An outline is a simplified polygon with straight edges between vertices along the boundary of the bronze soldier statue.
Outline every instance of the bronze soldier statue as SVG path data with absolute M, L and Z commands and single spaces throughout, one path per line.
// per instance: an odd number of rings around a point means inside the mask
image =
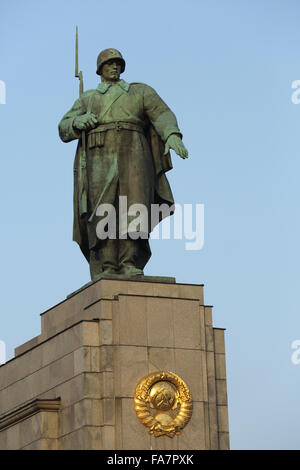
M 59 124 L 59 135 L 63 142 L 79 139 L 74 165 L 74 214 L 73 239 L 77 242 L 90 265 L 91 279 L 95 280 L 107 276 L 143 276 L 143 269 L 151 255 L 148 239 L 153 226 L 150 220 L 148 233 L 143 237 L 124 231 L 116 237 L 101 239 L 97 236 L 97 224 L 101 218 L 96 212 L 101 204 L 112 204 L 118 212 L 120 196 L 126 196 L 128 208 L 133 204 L 143 204 L 147 209 L 150 218 L 152 204 L 167 204 L 171 209 L 174 203 L 172 194 L 165 172 L 172 168 L 169 150 L 173 149 L 181 158 L 187 158 L 188 153 L 182 142 L 182 135 L 179 129 L 175 115 L 158 95 L 152 87 L 142 83 L 129 83 L 119 78 L 125 69 L 125 62 L 120 52 L 114 49 L 106 49 L 98 55 L 96 73 L 101 76 L 101 82 L 96 89 L 83 92 L 70 111 L 65 114 Z

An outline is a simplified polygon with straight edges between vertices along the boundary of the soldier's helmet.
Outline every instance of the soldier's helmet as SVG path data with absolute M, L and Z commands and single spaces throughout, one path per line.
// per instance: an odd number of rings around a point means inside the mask
M 121 73 L 123 73 L 125 69 L 125 61 L 122 56 L 122 55 L 118 50 L 111 48 L 110 49 L 106 49 L 99 53 L 99 54 L 97 58 L 97 68 L 96 73 L 101 76 L 101 70 L 103 65 L 107 62 L 112 59 L 117 59 L 120 61 L 121 65 Z

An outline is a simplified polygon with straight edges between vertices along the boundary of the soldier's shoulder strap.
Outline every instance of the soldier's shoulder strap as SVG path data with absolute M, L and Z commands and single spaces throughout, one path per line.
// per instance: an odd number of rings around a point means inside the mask
M 142 82 L 131 82 L 130 85 L 137 85 L 148 86 L 148 85 Z

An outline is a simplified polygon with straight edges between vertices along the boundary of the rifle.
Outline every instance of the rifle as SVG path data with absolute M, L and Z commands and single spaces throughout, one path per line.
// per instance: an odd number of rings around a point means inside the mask
M 88 184 L 86 170 L 86 135 L 84 130 L 82 130 L 81 135 L 79 154 L 79 169 L 78 173 L 79 193 L 79 210 L 80 216 L 85 214 L 87 211 L 87 192 Z M 75 56 L 75 77 L 79 79 L 79 98 L 83 93 L 83 75 L 82 71 L 78 72 L 78 26 L 76 26 Z
M 81 70 L 78 74 L 78 26 L 76 26 L 76 34 L 75 53 L 75 77 L 80 79 L 79 88 L 79 96 L 81 96 L 83 92 L 83 74 Z

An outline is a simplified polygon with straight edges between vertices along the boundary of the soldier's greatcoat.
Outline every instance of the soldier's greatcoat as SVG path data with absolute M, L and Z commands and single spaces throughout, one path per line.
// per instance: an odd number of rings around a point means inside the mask
M 102 203 L 114 204 L 117 194 L 128 197 L 128 207 L 133 204 L 144 204 L 151 214 L 151 203 L 165 203 L 170 206 L 174 205 L 173 196 L 165 172 L 172 168 L 170 155 L 163 155 L 164 144 L 170 135 L 174 133 L 181 135 L 175 115 L 151 87 L 141 83 L 129 84 L 122 80 L 115 85 L 100 83 L 96 90 L 88 90 L 76 101 L 70 111 L 66 113 L 59 124 L 59 135 L 64 142 L 79 139 L 74 165 L 74 215 L 73 238 L 79 245 L 88 261 L 91 249 L 96 249 L 99 241 L 96 234 L 96 226 L 99 218 L 96 214 L 97 207 Z M 81 132 L 74 128 L 73 123 L 75 118 L 88 112 L 93 112 L 98 119 L 100 125 L 86 133 L 86 170 L 82 164 Z M 151 253 L 147 240 L 144 252 L 137 264 L 143 269 Z M 86 172 L 86 190 L 87 196 L 86 205 L 82 200 L 82 184 L 83 172 Z

